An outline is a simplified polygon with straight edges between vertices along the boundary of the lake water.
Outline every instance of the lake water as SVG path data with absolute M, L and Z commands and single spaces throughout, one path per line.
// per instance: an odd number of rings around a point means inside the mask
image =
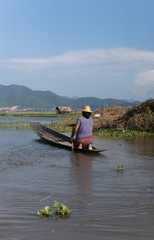
M 73 240 L 85 239 L 92 240 L 150 240 L 154 240 L 154 137 L 140 137 L 132 139 L 94 138 L 94 145 L 100 148 L 108 149 L 108 151 L 97 155 L 92 155 L 72 152 L 67 150 L 56 148 L 41 142 L 36 134 L 30 129 L 11 130 L 5 129 L 0 129 L 0 239 L 3 240 L 58 240 L 62 239 Z M 59 219 L 57 222 L 53 219 L 47 220 L 36 216 L 36 211 L 47 205 L 52 206 L 55 200 L 63 203 L 70 207 L 73 211 L 69 219 Z M 123 173 L 116 171 L 116 164 L 123 165 Z

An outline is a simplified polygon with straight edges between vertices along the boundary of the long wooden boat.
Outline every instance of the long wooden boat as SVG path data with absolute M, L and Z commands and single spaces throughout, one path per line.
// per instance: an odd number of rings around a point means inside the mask
M 54 146 L 65 148 L 69 150 L 72 150 L 72 145 L 70 137 L 67 136 L 49 128 L 43 125 L 38 122 L 30 122 L 30 125 L 32 128 L 41 139 L 46 142 Z M 89 150 L 89 149 L 85 147 L 81 149 L 74 147 L 73 150 L 81 152 L 91 152 L 98 153 L 103 151 L 107 151 L 108 150 L 99 149 L 95 147 L 93 147 L 93 150 Z

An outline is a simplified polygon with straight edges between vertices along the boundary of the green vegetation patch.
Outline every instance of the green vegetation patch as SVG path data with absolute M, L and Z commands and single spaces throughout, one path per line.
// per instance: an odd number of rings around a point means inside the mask
M 149 132 L 147 131 L 126 130 L 120 130 L 110 129 L 104 128 L 106 129 L 101 128 L 99 129 L 94 129 L 93 132 L 95 136 L 110 137 L 126 137 L 145 136 L 154 136 L 154 131 Z M 29 122 L 27 121 L 6 121 L 0 120 L 0 128 L 17 129 L 27 128 L 31 128 Z M 55 130 L 59 132 L 66 133 L 70 133 L 72 132 L 72 128 L 71 126 L 62 124 L 62 122 L 52 122 L 52 119 L 50 124 L 43 124 L 46 126 Z
M 71 212 L 72 214 L 72 209 L 68 208 L 67 206 L 62 203 L 57 203 L 59 202 L 55 201 L 54 206 L 54 208 L 47 206 L 46 206 L 43 208 L 37 211 L 37 215 L 40 217 L 50 218 L 65 217 L 63 218 L 70 216 Z
M 97 136 L 115 137 L 127 137 L 142 136 L 151 136 L 153 135 L 154 137 L 154 132 L 141 131 L 129 130 L 122 130 L 106 129 L 99 129 L 97 130 L 98 129 L 94 130 L 94 134 Z
M 129 130 L 122 130 L 108 129 L 104 129 L 100 128 L 102 129 L 94 129 L 93 132 L 95 136 L 110 137 L 126 137 L 143 136 L 154 136 L 154 132 L 141 131 Z M 64 132 L 71 133 L 72 131 L 72 127 L 66 126 L 59 124 L 59 126 L 58 127 L 58 122 L 56 126 L 52 125 L 50 125 L 48 126 L 55 130 L 59 132 Z
M 64 114 L 48 113 L 43 113 L 45 112 L 40 113 L 36 112 L 35 114 L 35 112 L 31 113 L 8 113 L 2 112 L 1 114 L 0 112 L 0 117 L 54 117 L 67 118 L 75 116 L 77 116 L 80 114 L 76 113 L 72 113 L 68 114 L 70 113 Z
M 116 168 L 117 166 L 117 172 L 119 172 L 123 173 L 123 165 L 118 165 L 117 163 Z
M 26 128 L 30 128 L 29 122 L 25 121 L 2 121 L 1 119 L 0 124 L 0 128 L 16 129 Z
M 71 133 L 72 131 L 72 127 L 66 126 L 58 126 L 54 127 L 49 124 L 49 128 L 50 127 L 56 131 L 63 133 L 61 132 L 65 133 L 63 132 L 67 133 Z

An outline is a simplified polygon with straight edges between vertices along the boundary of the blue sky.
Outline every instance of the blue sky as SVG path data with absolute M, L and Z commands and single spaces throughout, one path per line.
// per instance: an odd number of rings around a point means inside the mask
M 154 0 L 47 0 L 0 0 L 0 84 L 5 85 L 15 84 L 27 86 L 33 90 L 49 90 L 61 96 L 78 97 L 94 96 L 100 98 L 111 98 L 145 100 L 154 96 Z

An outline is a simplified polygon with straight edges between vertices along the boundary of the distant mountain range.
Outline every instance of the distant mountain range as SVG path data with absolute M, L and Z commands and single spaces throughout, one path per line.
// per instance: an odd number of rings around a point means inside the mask
M 34 110 L 50 110 L 58 106 L 69 106 L 74 110 L 80 109 L 82 108 L 86 105 L 90 105 L 92 109 L 93 110 L 106 106 L 110 106 L 114 105 L 121 106 L 132 106 L 137 105 L 141 102 L 137 101 L 130 102 L 125 100 L 113 99 L 112 98 L 102 99 L 94 97 L 93 97 L 72 98 L 59 96 L 54 93 L 50 91 L 34 91 L 25 86 L 16 85 L 12 85 L 8 86 L 0 85 L 0 107 L 11 107 L 17 105 L 21 107 L 19 108 L 31 108 Z

